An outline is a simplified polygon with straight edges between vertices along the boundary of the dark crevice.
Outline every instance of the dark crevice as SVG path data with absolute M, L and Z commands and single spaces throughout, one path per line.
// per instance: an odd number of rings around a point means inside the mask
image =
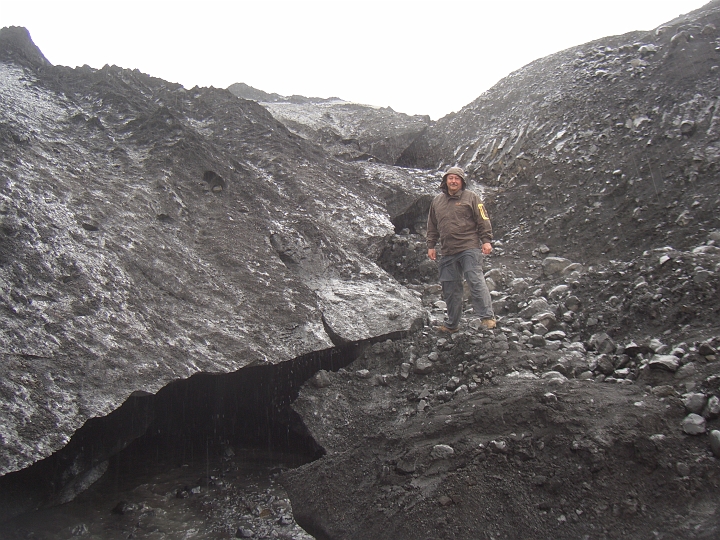
M 226 374 L 197 373 L 188 379 L 173 381 L 155 394 L 136 392 L 120 407 L 107 416 L 88 420 L 74 435 L 66 446 L 47 458 L 23 470 L 0 477 L 0 522 L 33 510 L 66 502 L 85 489 L 106 470 L 119 477 L 132 474 L 140 468 L 166 464 L 173 467 L 201 462 L 211 456 L 221 456 L 229 447 L 254 449 L 258 451 L 281 452 L 300 456 L 303 463 L 323 456 L 324 451 L 309 434 L 302 420 L 291 407 L 302 385 L 319 370 L 335 371 L 352 363 L 367 345 L 393 336 L 385 336 L 371 340 L 341 344 L 332 349 L 308 354 L 280 364 L 248 367 Z

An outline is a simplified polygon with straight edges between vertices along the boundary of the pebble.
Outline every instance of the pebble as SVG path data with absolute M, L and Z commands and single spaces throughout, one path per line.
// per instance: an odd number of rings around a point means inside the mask
M 675 372 L 679 369 L 680 365 L 679 359 L 673 355 L 654 355 L 651 359 L 649 363 L 649 367 L 653 369 L 660 369 L 672 372 Z
M 709 420 L 717 419 L 720 415 L 720 398 L 717 396 L 711 396 L 708 400 L 702 412 L 702 416 Z
M 546 277 L 550 277 L 563 272 L 573 262 L 568 259 L 560 257 L 547 257 L 542 261 L 542 265 L 543 275 Z
M 453 393 L 454 397 L 461 397 L 468 394 L 469 393 L 469 389 L 468 385 L 463 384 L 458 387 L 457 387 Z
M 563 374 L 558 371 L 547 371 L 542 374 L 541 378 L 547 380 L 552 379 L 567 380 L 567 379 Z
M 682 477 L 689 477 L 691 472 L 690 468 L 687 464 L 682 462 L 678 462 L 677 464 L 676 462 L 676 470 L 678 474 Z
M 615 367 L 610 356 L 606 354 L 602 354 L 596 358 L 597 362 L 596 370 L 605 375 L 611 375 L 615 372 Z
M 596 350 L 600 354 L 607 354 L 614 353 L 617 347 L 614 342 L 607 333 L 601 332 L 592 335 L 589 341 L 590 347 Z
M 415 360 L 415 363 L 413 371 L 417 374 L 428 374 L 432 372 L 433 368 L 433 363 L 429 359 L 427 355 L 423 355 Z
M 430 454 L 431 458 L 435 460 L 442 459 L 447 459 L 454 455 L 454 450 L 451 446 L 443 444 L 439 444 L 434 446 Z
M 497 453 L 501 453 L 505 454 L 509 452 L 509 447 L 507 442 L 503 440 L 493 440 L 489 442 L 488 446 L 490 450 Z
M 457 376 L 453 376 L 447 381 L 446 385 L 446 389 L 450 391 L 452 391 L 456 389 L 460 384 L 461 379 Z
M 331 386 L 332 382 L 327 371 L 325 370 L 319 370 L 312 378 L 310 382 L 314 387 L 319 388 L 325 388 Z

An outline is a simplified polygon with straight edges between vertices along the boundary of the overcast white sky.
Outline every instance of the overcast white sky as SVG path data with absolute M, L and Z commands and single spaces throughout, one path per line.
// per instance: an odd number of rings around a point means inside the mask
M 75 1 L 0 0 L 0 26 L 25 26 L 50 63 L 74 67 L 86 64 L 98 69 L 107 64 L 133 69 L 191 88 L 196 85 L 223 88 L 240 81 L 267 92 L 341 98 L 412 114 L 428 114 L 434 119 L 460 109 L 511 72 L 540 57 L 602 37 L 638 30 L 649 30 L 706 4 L 708 0 L 329 0 L 246 0 L 226 1 L 204 0 L 109 0 Z

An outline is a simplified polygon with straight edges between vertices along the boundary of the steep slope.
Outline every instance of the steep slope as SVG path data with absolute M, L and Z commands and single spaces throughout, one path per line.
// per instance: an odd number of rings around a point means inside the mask
M 200 372 L 231 372 L 248 365 L 271 365 L 347 343 L 407 330 L 422 316 L 418 300 L 366 256 L 376 241 L 393 232 L 385 205 L 403 199 L 396 175 L 366 174 L 363 169 L 329 158 L 320 148 L 291 133 L 259 105 L 217 89 L 186 89 L 140 73 L 115 67 L 71 69 L 49 65 L 23 28 L 4 28 L 0 33 L 0 352 L 2 448 L 0 474 L 20 469 L 64 446 L 74 431 L 90 418 L 110 413 L 135 391 L 154 392 L 170 382 Z
M 295 133 L 324 147 L 330 154 L 347 161 L 374 161 L 394 165 L 400 156 L 425 130 L 431 123 L 429 116 L 411 116 L 396 112 L 388 107 L 384 108 L 347 102 L 337 98 L 307 98 L 300 96 L 285 97 L 260 91 L 242 83 L 236 83 L 227 89 L 240 97 L 256 100 L 270 111 L 273 116 Z

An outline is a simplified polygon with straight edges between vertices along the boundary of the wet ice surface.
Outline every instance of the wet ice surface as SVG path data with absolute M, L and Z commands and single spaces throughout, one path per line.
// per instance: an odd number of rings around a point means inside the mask
M 287 540 L 315 540 L 294 522 L 290 503 L 284 490 L 275 480 L 277 473 L 284 469 L 297 466 L 308 460 L 304 456 L 248 450 L 239 450 L 213 462 L 199 462 L 172 468 L 158 464 L 138 470 L 136 474 L 121 476 L 115 467 L 110 466 L 106 474 L 93 486 L 70 503 L 24 515 L 0 526 L 0 539 L 61 539 L 80 538 L 121 539 L 161 539 L 277 538 Z

